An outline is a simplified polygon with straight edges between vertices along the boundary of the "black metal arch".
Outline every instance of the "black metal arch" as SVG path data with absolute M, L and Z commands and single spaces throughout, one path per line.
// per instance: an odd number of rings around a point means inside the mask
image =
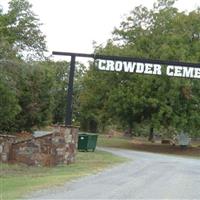
M 63 52 L 53 51 L 52 54 L 55 55 L 66 56 L 70 56 L 71 58 L 70 65 L 70 69 L 68 85 L 67 100 L 66 116 L 65 121 L 65 125 L 68 126 L 72 125 L 72 113 L 73 109 L 72 106 L 73 100 L 72 102 L 73 88 L 73 84 L 75 67 L 76 57 L 86 57 L 96 59 L 108 60 L 121 61 L 128 61 L 145 63 L 156 64 L 166 65 L 183 66 L 189 66 L 195 68 L 200 68 L 200 64 L 198 63 L 181 62 L 177 61 L 173 61 L 155 60 L 151 59 L 137 58 L 118 56 L 113 56 L 94 54 L 77 53 L 67 52 Z

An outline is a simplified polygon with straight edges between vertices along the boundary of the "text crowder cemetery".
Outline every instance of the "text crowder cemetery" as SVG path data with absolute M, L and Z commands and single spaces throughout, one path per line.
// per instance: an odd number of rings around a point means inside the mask
M 183 66 L 168 65 L 164 65 L 147 63 L 138 62 L 126 61 L 115 61 L 111 60 L 97 59 L 96 61 L 98 69 L 103 71 L 122 72 L 136 73 L 141 74 L 160 75 L 165 75 L 173 77 L 177 77 L 194 78 L 200 79 L 200 68 Z

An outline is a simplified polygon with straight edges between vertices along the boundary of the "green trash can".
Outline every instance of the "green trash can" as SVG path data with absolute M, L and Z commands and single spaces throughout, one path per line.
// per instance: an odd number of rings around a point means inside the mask
M 96 147 L 98 135 L 97 134 L 85 133 L 79 133 L 78 140 L 78 150 L 81 151 L 87 151 L 91 150 L 94 151 Z

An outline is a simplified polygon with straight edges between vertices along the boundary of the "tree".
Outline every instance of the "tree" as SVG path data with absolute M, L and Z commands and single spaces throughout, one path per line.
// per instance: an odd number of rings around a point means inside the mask
M 101 100 L 101 109 L 96 102 L 91 99 L 88 100 L 94 103 L 93 107 L 100 109 L 96 116 L 102 115 L 101 111 L 108 113 L 103 116 L 108 116 L 118 120 L 122 123 L 127 124 L 131 129 L 136 123 L 143 124 L 148 122 L 150 130 L 151 138 L 153 134 L 153 129 L 174 127 L 177 131 L 183 129 L 192 132 L 196 132 L 199 123 L 196 117 L 195 123 L 192 121 L 199 111 L 200 105 L 198 93 L 195 88 L 199 87 L 200 83 L 194 80 L 188 80 L 175 78 L 135 75 L 113 73 L 105 76 L 100 79 L 96 76 L 95 85 L 104 85 L 108 84 L 102 92 L 108 92 L 105 98 Z M 200 10 L 198 9 L 189 13 L 184 12 L 180 12 L 174 6 L 174 0 L 158 0 L 154 5 L 153 9 L 150 10 L 142 6 L 137 7 L 128 15 L 126 19 L 122 21 L 120 27 L 113 30 L 113 38 L 109 40 L 105 47 L 97 47 L 95 50 L 97 54 L 105 54 L 120 55 L 145 58 L 167 60 L 173 60 L 189 62 L 200 62 L 199 54 L 200 46 L 199 44 Z M 103 95 L 100 90 L 96 95 L 95 99 Z
M 46 67 L 51 68 L 53 76 L 53 80 L 54 84 L 52 91 L 52 95 L 54 100 L 54 104 L 52 110 L 52 122 L 55 123 L 64 124 L 66 115 L 67 95 L 68 84 L 69 74 L 69 63 L 67 62 L 62 61 L 56 62 L 51 61 L 47 61 L 42 63 L 46 65 Z M 75 73 L 74 78 L 73 99 L 73 122 L 77 124 L 78 123 L 79 113 L 78 109 L 79 107 L 79 94 L 82 89 L 82 78 L 85 70 L 85 66 L 79 63 L 76 63 Z
M 104 73 L 99 73 L 93 66 L 90 71 L 85 74 L 82 81 L 82 89 L 80 90 L 79 99 L 79 105 L 78 109 L 80 113 L 79 119 L 81 126 L 82 130 L 88 130 L 94 132 L 98 131 L 97 130 L 97 124 L 101 123 L 102 127 L 104 127 L 106 123 L 107 117 L 104 116 L 108 113 L 104 111 L 104 102 L 106 98 L 107 100 L 107 94 L 109 94 L 109 90 L 110 90 L 107 84 L 106 77 L 105 79 Z
M 28 1 L 24 0 L 11 0 L 9 3 L 9 7 L 8 12 L 4 14 L 2 8 L 0 11 L 0 46 L 4 45 L 5 41 L 9 45 L 12 50 L 17 52 L 18 56 L 25 57 L 23 58 L 29 59 L 44 58 L 44 51 L 46 50 L 46 46 L 45 37 L 42 33 L 40 29 L 40 24 L 39 20 L 33 12 L 32 9 L 32 5 Z
M 5 132 L 12 130 L 12 129 L 14 125 L 14 121 L 16 116 L 20 111 L 21 110 L 19 105 L 18 104 L 18 99 L 17 99 L 15 91 L 11 88 L 10 89 L 10 84 L 8 84 L 9 80 L 8 75 L 7 77 L 5 73 L 2 73 L 2 70 L 0 70 L 0 92 L 1 96 L 0 101 L 0 132 L 4 131 Z
M 45 59 L 44 52 L 46 48 L 45 36 L 41 33 L 39 20 L 33 12 L 32 10 L 32 6 L 27 0 L 11 0 L 9 3 L 9 8 L 6 14 L 0 4 L 0 73 L 1 71 L 0 88 L 1 93 L 0 100 L 0 112 L 1 110 L 0 119 L 0 132 L 8 131 L 29 130 L 34 126 L 41 126 L 46 124 L 51 121 L 52 113 L 53 96 L 51 93 L 54 82 L 52 73 L 53 71 L 43 64 L 38 62 L 32 61 L 32 59 Z
M 33 127 L 39 127 L 47 125 L 52 121 L 52 111 L 54 103 L 53 93 L 54 83 L 54 76 L 53 71 L 50 66 L 46 66 L 45 64 L 41 63 L 35 63 L 32 65 L 26 65 L 18 69 L 18 72 L 20 72 L 17 83 L 18 94 L 19 104 L 21 108 L 21 112 L 16 116 L 16 126 L 17 130 L 25 129 L 29 130 Z

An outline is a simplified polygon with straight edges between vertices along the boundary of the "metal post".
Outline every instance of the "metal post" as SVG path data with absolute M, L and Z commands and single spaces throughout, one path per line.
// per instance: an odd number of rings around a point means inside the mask
M 67 101 L 66 113 L 65 124 L 67 126 L 72 125 L 72 120 L 73 100 L 72 102 L 73 94 L 73 82 L 74 78 L 75 64 L 75 55 L 71 55 L 70 69 L 69 76 L 68 86 Z

